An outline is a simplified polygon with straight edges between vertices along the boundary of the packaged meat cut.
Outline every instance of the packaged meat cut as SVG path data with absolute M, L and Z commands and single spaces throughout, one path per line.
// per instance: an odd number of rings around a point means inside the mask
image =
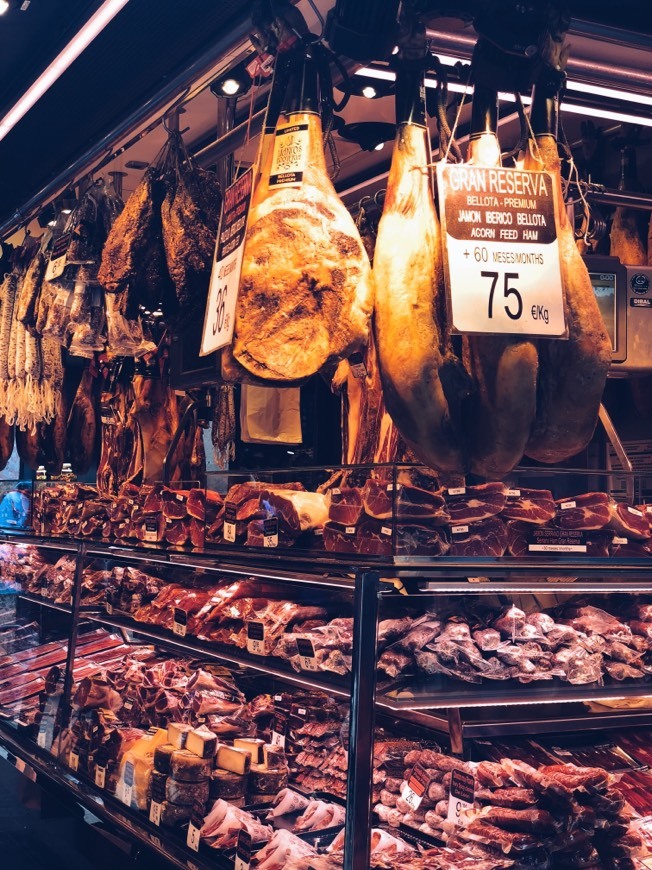
M 233 352 L 235 359 L 251 373 L 267 380 L 292 381 L 314 374 L 328 364 L 341 360 L 366 343 L 373 300 L 373 283 L 369 261 L 355 224 L 336 194 L 327 172 L 323 150 L 316 62 L 311 49 L 306 49 L 291 76 L 277 129 L 275 147 L 255 189 L 250 210 L 236 313 Z M 289 152 L 295 157 L 288 166 L 284 161 Z

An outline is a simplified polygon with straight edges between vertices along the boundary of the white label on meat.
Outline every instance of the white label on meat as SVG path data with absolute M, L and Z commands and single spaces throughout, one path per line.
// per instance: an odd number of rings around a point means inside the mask
M 624 537 L 619 537 L 615 536 L 613 539 L 612 543 L 618 545 L 624 545 L 628 544 L 628 539 Z
M 265 548 L 274 548 L 278 547 L 279 540 L 278 531 L 278 518 L 275 516 L 267 518 L 263 522 L 263 544 Z
M 339 495 L 341 494 L 341 490 L 338 488 L 334 488 L 330 491 L 331 495 Z
M 199 852 L 200 840 L 200 829 L 198 828 L 191 822 L 188 829 L 187 836 L 187 846 L 196 852 Z
M 67 262 L 67 252 L 72 240 L 71 232 L 67 231 L 60 235 L 53 243 L 45 274 L 45 280 L 52 281 L 61 276 L 65 269 Z
M 628 506 L 627 510 L 634 515 L 639 517 L 643 517 L 643 513 L 637 509 L 630 506 Z
M 560 504 L 560 509 L 562 510 L 566 510 L 576 508 L 576 502 L 574 501 L 567 501 L 569 502 L 564 502 Z
M 509 497 L 513 497 L 515 498 L 520 497 L 521 493 L 520 489 L 509 489 L 507 490 L 506 491 L 506 496 Z
M 247 637 L 247 651 L 252 654 L 257 655 L 266 655 L 265 631 L 265 627 L 263 623 L 259 621 L 249 621 L 246 623 Z
M 185 637 L 187 633 L 187 619 L 188 615 L 186 611 L 181 608 L 176 608 L 175 606 L 173 614 L 173 633 L 178 636 Z
M 158 802 L 152 801 L 150 805 L 149 820 L 154 824 L 158 826 L 160 825 L 161 817 L 161 804 Z
M 133 789 L 133 785 L 128 785 L 127 783 L 123 783 L 122 790 L 122 801 L 126 806 L 131 806 L 132 801 Z
M 380 531 L 382 532 L 380 533 L 386 536 L 391 536 L 392 534 L 392 530 L 390 527 L 386 526 L 382 526 Z
M 431 777 L 426 770 L 421 764 L 417 763 L 414 767 L 405 786 L 402 791 L 401 796 L 409 805 L 414 811 L 418 810 L 422 802 L 431 779 Z
M 355 535 L 356 530 L 355 526 L 348 526 L 346 527 L 345 528 L 345 534 L 348 535 Z
M 95 785 L 101 788 L 105 788 L 106 774 L 106 767 L 97 766 L 95 769 L 95 778 L 94 776 Z
M 451 496 L 462 495 L 466 493 L 466 488 L 464 487 L 457 487 L 453 488 L 448 488 L 447 492 Z
M 252 837 L 250 833 L 244 829 L 241 829 L 238 834 L 234 867 L 234 870 L 249 870 L 251 864 L 252 842 Z
M 79 763 L 79 755 L 75 750 L 71 750 L 69 754 L 69 766 L 75 773 L 78 769 Z
M 451 532 L 454 534 L 461 534 L 466 533 L 470 530 L 468 525 L 457 525 L 451 527 Z
M 448 815 L 447 820 L 452 823 L 458 825 L 464 825 L 464 812 L 473 808 L 475 791 L 475 780 L 473 775 L 459 770 L 453 770 L 450 788 Z
M 444 238 L 445 276 L 454 332 L 475 334 L 511 334 L 567 338 L 564 310 L 559 248 L 555 219 L 552 176 L 547 172 L 534 172 L 511 168 L 438 163 L 437 169 L 441 219 Z
M 286 739 L 285 735 L 273 730 L 271 733 L 271 745 L 277 746 L 281 748 L 285 748 Z
M 319 666 L 315 656 L 315 652 L 312 642 L 309 638 L 297 638 L 296 642 L 298 650 L 298 662 L 301 669 L 305 671 L 319 671 Z
M 288 187 L 301 187 L 304 173 L 308 158 L 309 142 L 309 127 L 306 123 L 278 127 L 276 131 L 269 181 L 269 188 Z
M 394 489 L 394 485 L 393 483 L 389 483 L 386 487 L 386 491 L 388 492 L 392 492 Z
M 217 239 L 216 253 L 213 264 L 206 307 L 200 351 L 202 357 L 231 343 L 233 336 L 235 312 L 243 260 L 245 238 L 253 184 L 253 169 L 249 169 L 232 184 L 225 192 Z

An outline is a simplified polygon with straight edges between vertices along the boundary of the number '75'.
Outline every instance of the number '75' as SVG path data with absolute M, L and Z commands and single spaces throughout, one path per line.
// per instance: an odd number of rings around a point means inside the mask
M 519 278 L 519 273 L 514 273 L 506 272 L 503 276 L 503 295 L 505 300 L 515 297 L 517 307 L 516 311 L 512 311 L 508 304 L 504 305 L 505 312 L 510 319 L 515 320 L 519 320 L 523 312 L 523 301 L 521 295 L 517 289 L 509 286 L 510 280 Z M 498 281 L 500 276 L 500 272 L 486 271 L 481 271 L 481 276 L 492 280 L 488 303 L 488 315 L 489 319 L 493 319 L 493 311 L 494 295 Z

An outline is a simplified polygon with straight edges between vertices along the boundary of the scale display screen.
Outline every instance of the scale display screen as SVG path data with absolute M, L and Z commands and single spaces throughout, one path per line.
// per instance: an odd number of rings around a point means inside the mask
M 614 351 L 618 350 L 617 344 L 616 297 L 616 273 L 590 273 L 595 295 Z

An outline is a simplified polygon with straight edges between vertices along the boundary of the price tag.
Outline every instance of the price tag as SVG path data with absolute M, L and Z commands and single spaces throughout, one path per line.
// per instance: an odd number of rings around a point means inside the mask
M 528 533 L 528 552 L 587 553 L 587 542 L 586 533 L 582 530 L 547 528 L 536 526 Z
M 280 187 L 301 187 L 304 173 L 308 158 L 309 144 L 309 127 L 307 123 L 278 126 L 276 131 L 269 182 L 270 189 Z
M 237 841 L 235 862 L 234 866 L 234 870 L 249 870 L 251 862 L 252 838 L 248 831 L 241 829 L 239 832 Z
M 285 712 L 277 710 L 274 715 L 271 734 L 271 744 L 284 749 L 286 744 L 286 738 L 289 718 Z
M 521 490 L 519 489 L 510 489 L 506 490 L 506 496 L 509 498 L 517 498 L 521 496 Z
M 187 837 L 187 846 L 197 852 L 199 851 L 200 841 L 201 837 L 200 833 L 203 823 L 204 808 L 200 803 L 194 803 L 189 825 Z
M 130 760 L 125 763 L 123 778 L 122 802 L 128 806 L 131 806 L 132 801 L 134 778 L 135 773 L 133 764 Z
M 178 636 L 185 637 L 187 632 L 187 619 L 188 615 L 186 611 L 181 608 L 176 608 L 175 606 L 174 610 L 173 633 Z
M 454 488 L 448 488 L 447 492 L 449 496 L 454 496 L 463 495 L 467 492 L 465 487 L 456 487 Z
M 249 621 L 247 624 L 247 651 L 252 654 L 259 655 L 266 655 L 265 632 L 265 628 L 263 623 L 258 621 Z
M 415 811 L 419 809 L 431 779 L 425 767 L 418 762 L 414 767 L 406 784 L 402 792 L 401 796 L 409 805 Z
M 309 671 L 319 671 L 319 666 L 316 659 L 313 645 L 311 640 L 307 638 L 297 638 L 296 641 L 299 654 L 299 665 L 302 670 Z
M 234 505 L 229 503 L 225 503 L 224 508 L 224 518 L 223 537 L 226 542 L 233 543 L 236 541 L 236 527 L 237 507 Z
M 628 543 L 628 539 L 623 537 L 615 536 L 611 542 L 615 545 L 627 545 Z
M 70 750 L 68 763 L 71 770 L 75 772 L 78 771 L 79 761 L 79 756 L 76 750 Z
M 460 826 L 464 824 L 462 816 L 465 810 L 472 808 L 474 804 L 475 786 L 475 780 L 473 775 L 459 770 L 454 770 L 452 774 L 449 798 L 448 821 Z
M 629 506 L 628 506 L 627 510 L 632 514 L 638 517 L 643 517 L 643 513 L 639 510 L 633 507 Z
M 361 352 L 354 352 L 348 359 L 349 364 L 352 373 L 355 378 L 360 379 L 367 376 L 367 370 L 364 362 L 364 358 Z
M 452 534 L 466 534 L 469 530 L 469 525 L 454 525 L 456 526 L 451 526 L 451 530 Z
M 225 191 L 217 239 L 216 253 L 211 274 L 200 352 L 201 357 L 232 343 L 235 313 L 243 259 L 244 247 L 253 183 L 253 169 L 249 169 Z
M 145 518 L 143 525 L 143 540 L 146 542 L 151 542 L 156 543 L 159 539 L 159 522 L 158 517 L 154 516 Z
M 468 165 L 439 163 L 437 168 L 441 218 L 444 235 L 445 276 L 454 331 L 462 333 L 531 335 L 552 338 L 567 337 L 564 311 L 559 249 L 556 231 L 552 176 L 548 173 L 498 167 L 492 168 Z
M 576 507 L 576 502 L 574 501 L 567 501 L 569 502 L 564 502 L 559 505 L 559 506 L 561 510 L 565 510 L 572 509 Z
M 161 804 L 153 800 L 150 805 L 149 820 L 157 826 L 160 826 L 161 818 Z
M 382 526 L 380 532 L 385 536 L 389 536 L 390 538 L 392 534 L 392 530 L 391 527 L 386 526 Z
M 96 766 L 95 771 L 95 778 L 94 776 L 95 785 L 101 788 L 105 788 L 106 778 L 106 767 Z
M 352 536 L 356 534 L 356 527 L 354 526 L 346 526 L 345 529 L 345 535 L 350 536 Z
M 100 407 L 100 418 L 103 425 L 114 425 L 118 422 L 115 410 L 111 405 L 102 403 Z
M 264 537 L 263 542 L 265 548 L 274 548 L 278 547 L 278 517 L 271 517 L 263 521 L 263 533 Z
M 50 258 L 46 268 L 45 276 L 45 280 L 52 281 L 63 274 L 67 261 L 67 252 L 71 242 L 72 236 L 71 232 L 65 232 L 54 241 L 51 249 Z

